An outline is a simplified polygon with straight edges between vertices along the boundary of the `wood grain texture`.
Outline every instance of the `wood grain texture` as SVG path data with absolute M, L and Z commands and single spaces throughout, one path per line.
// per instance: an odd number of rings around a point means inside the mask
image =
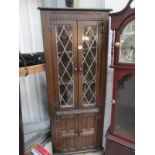
M 47 81 L 48 85 L 49 107 L 51 118 L 51 129 L 54 152 L 59 154 L 64 153 L 85 151 L 98 149 L 102 144 L 103 119 L 104 113 L 104 108 L 105 96 L 107 59 L 108 33 L 108 22 L 109 24 L 108 12 L 103 10 L 102 11 L 88 10 L 71 10 L 65 9 L 61 10 L 57 9 L 41 9 L 42 23 L 44 46 L 45 50 L 46 68 Z M 60 95 L 59 77 L 58 79 L 59 70 L 57 56 L 57 41 L 56 30 L 57 26 L 64 26 L 71 26 L 72 38 L 73 67 L 73 69 L 77 68 L 77 71 L 74 71 L 74 83 L 75 87 L 74 92 L 74 102 L 73 106 L 67 106 L 65 107 L 61 106 L 60 98 L 59 93 Z M 96 75 L 97 79 L 96 92 L 96 104 L 94 105 L 88 104 L 88 106 L 83 106 L 82 95 L 83 84 L 81 78 L 82 80 L 82 71 L 79 69 L 82 68 L 82 50 L 78 50 L 78 45 L 82 45 L 81 39 L 83 35 L 84 27 L 86 26 L 97 26 L 99 31 L 98 32 L 98 36 L 97 49 L 98 53 L 97 62 L 97 70 Z

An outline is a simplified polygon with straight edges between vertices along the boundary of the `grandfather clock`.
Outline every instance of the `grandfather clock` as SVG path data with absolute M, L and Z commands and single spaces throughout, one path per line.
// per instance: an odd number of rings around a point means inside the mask
M 133 0 L 130 0 L 125 9 L 120 12 L 114 13 L 111 14 L 111 25 L 113 34 L 112 51 L 112 59 L 111 63 L 112 63 L 110 67 L 114 68 L 113 88 L 112 109 L 111 120 L 111 124 L 109 129 L 106 135 L 107 140 L 106 143 L 106 148 L 105 155 L 134 155 L 135 145 L 134 143 L 135 139 L 135 10 L 130 7 Z

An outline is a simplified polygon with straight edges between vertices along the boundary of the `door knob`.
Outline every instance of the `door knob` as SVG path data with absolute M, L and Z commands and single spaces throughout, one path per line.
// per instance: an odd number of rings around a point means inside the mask
M 80 50 L 84 47 L 82 45 L 78 45 L 78 50 Z
M 114 100 L 111 100 L 111 103 L 114 104 L 116 103 L 116 100 L 112 99 Z
M 80 66 L 79 71 L 82 71 L 82 68 Z
M 115 47 L 118 47 L 116 48 L 120 47 L 120 42 L 116 42 L 115 45 Z
M 74 68 L 74 72 L 75 71 L 79 70 L 76 68 L 78 67 Z

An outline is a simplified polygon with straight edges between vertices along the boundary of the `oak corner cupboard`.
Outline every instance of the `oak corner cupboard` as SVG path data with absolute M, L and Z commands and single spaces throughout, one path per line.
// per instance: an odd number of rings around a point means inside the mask
M 94 151 L 101 148 L 102 144 L 102 136 L 103 124 L 104 108 L 105 96 L 106 78 L 107 58 L 108 36 L 109 17 L 108 15 L 110 10 L 106 9 L 79 9 L 39 8 L 41 12 L 42 27 L 46 65 L 46 70 L 48 89 L 49 107 L 51 119 L 51 130 L 54 153 L 63 154 L 72 154 L 80 152 Z

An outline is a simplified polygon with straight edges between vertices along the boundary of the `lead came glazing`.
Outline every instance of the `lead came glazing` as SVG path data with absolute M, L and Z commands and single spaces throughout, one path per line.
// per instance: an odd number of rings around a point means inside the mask
M 74 83 L 73 85 L 74 80 L 73 63 L 72 43 L 72 30 L 70 25 L 62 25 L 56 27 L 56 32 L 57 50 L 57 56 L 58 68 L 59 74 L 58 72 L 59 86 L 59 90 L 60 106 L 63 107 L 70 107 L 74 105 Z
M 83 69 L 82 81 L 83 83 L 83 89 L 82 93 L 83 105 L 88 105 L 97 103 L 96 102 L 96 75 L 97 57 L 97 51 L 98 33 L 98 27 L 96 26 L 85 26 L 84 28 L 83 45 L 83 63 L 82 61 Z

